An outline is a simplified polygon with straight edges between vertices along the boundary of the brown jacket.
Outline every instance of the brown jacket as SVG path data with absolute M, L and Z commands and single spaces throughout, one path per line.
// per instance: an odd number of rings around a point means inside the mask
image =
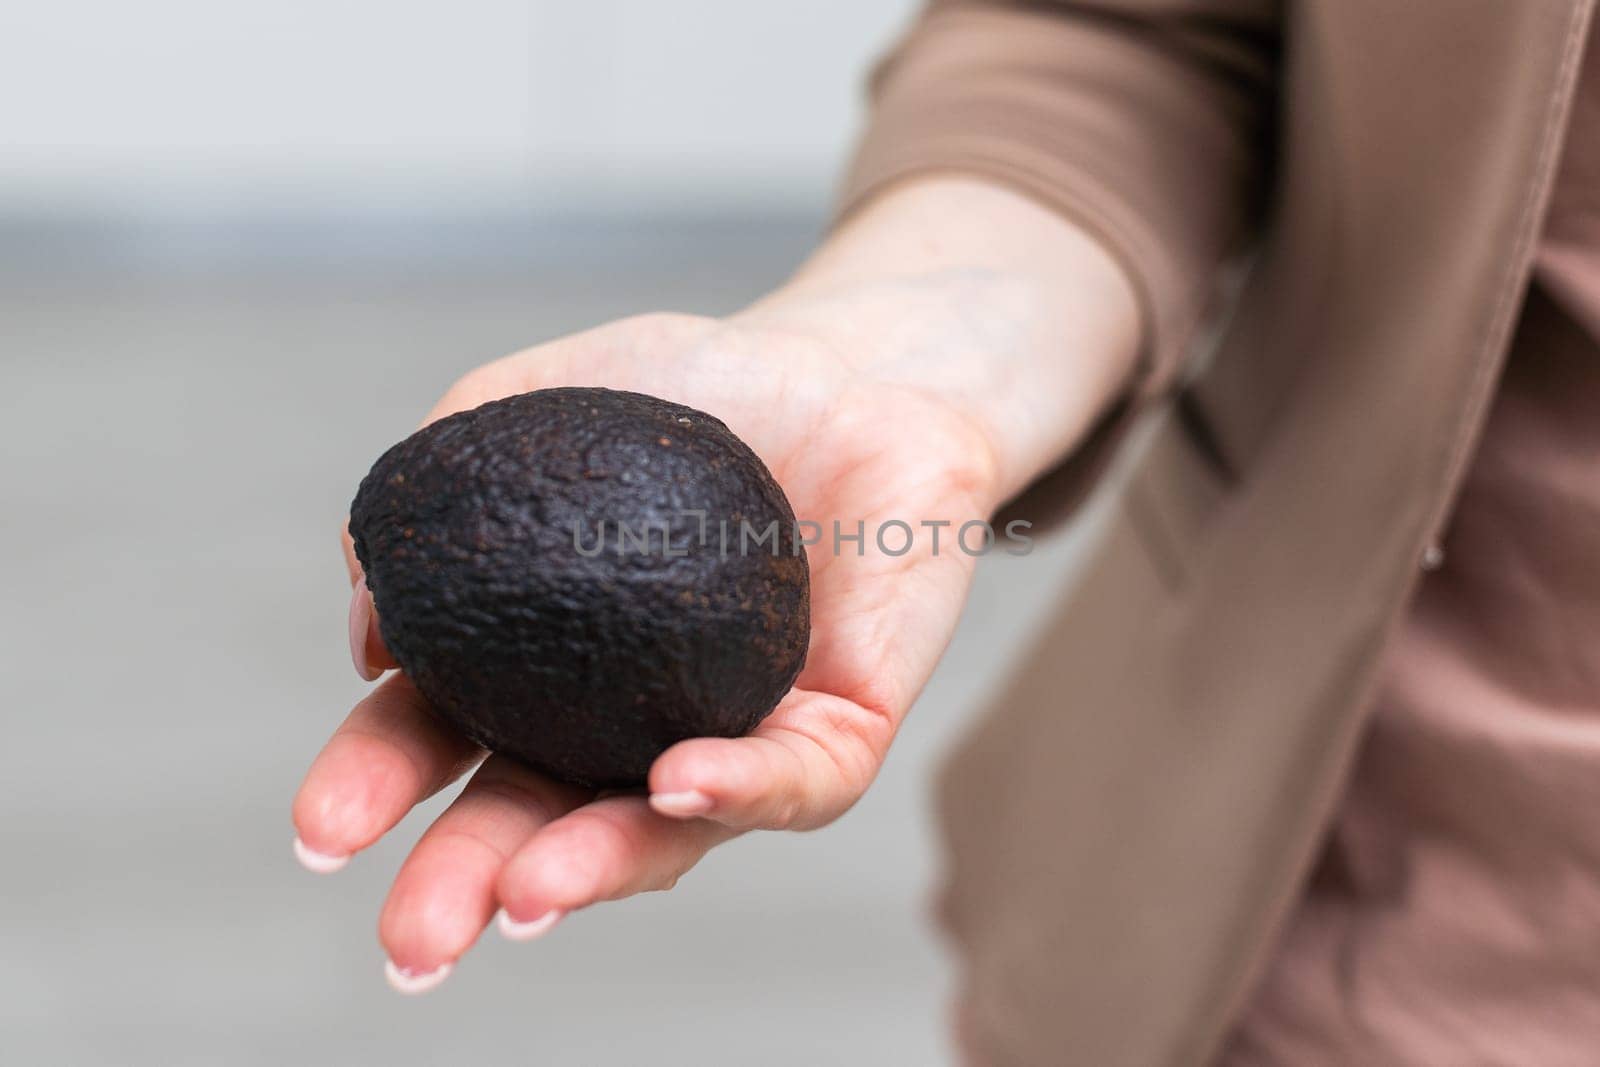
M 1364 720 L 1379 653 L 1443 524 L 1482 421 L 1526 283 L 1594 0 L 1091 0 L 1064 2 L 936 2 L 877 76 L 875 116 L 847 188 L 846 207 L 907 174 L 952 169 L 983 173 L 1044 198 L 1100 235 L 1140 285 L 1149 337 L 1146 369 L 1123 412 L 1068 473 L 1083 480 L 1119 440 L 1091 560 L 1069 600 L 947 768 L 941 804 L 952 861 L 945 912 L 966 966 L 964 1038 L 979 1059 L 996 1064 L 1166 1065 L 1208 1062 L 1236 1014 L 1301 883 Z M 1235 299 L 1217 299 L 1223 261 L 1242 248 L 1251 254 Z M 1206 308 L 1231 309 L 1214 338 L 1199 332 Z

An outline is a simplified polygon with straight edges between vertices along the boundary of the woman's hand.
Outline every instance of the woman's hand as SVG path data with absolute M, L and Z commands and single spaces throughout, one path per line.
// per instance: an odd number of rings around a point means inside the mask
M 715 844 L 746 830 L 819 828 L 849 809 L 873 780 L 900 723 L 954 631 L 976 559 L 956 541 L 962 524 L 982 519 L 1080 433 L 1128 367 L 1136 326 L 1126 283 L 1097 247 L 1068 225 L 1018 197 L 975 183 L 948 181 L 908 187 L 850 224 L 786 289 L 727 321 L 661 314 L 632 318 L 531 349 L 478 369 L 451 388 L 428 421 L 510 394 L 568 384 L 630 389 L 702 409 L 720 418 L 762 457 L 802 520 L 819 523 L 822 540 L 809 548 L 813 632 L 806 667 L 779 707 L 747 738 L 684 740 L 659 757 L 649 773 L 648 795 L 604 795 L 558 783 L 510 759 L 491 755 L 419 841 L 395 879 L 379 925 L 393 984 L 411 992 L 436 985 L 500 909 L 502 930 L 514 939 L 537 936 L 573 909 L 671 885 Z M 409 681 L 397 673 L 360 702 L 314 762 L 293 805 L 298 851 L 309 867 L 332 870 L 394 826 L 412 807 L 476 765 L 483 753 L 432 715 Z M 1007 273 L 952 246 L 910 245 L 911 270 L 891 270 L 897 233 L 919 230 L 933 215 L 984 207 L 996 227 L 1019 224 L 1019 268 Z M 389 665 L 346 537 L 354 593 L 351 638 L 358 669 L 370 678 Z M 1060 239 L 1079 286 L 1050 293 L 1067 280 L 1032 270 L 1041 224 Z M 891 519 L 913 530 L 912 550 L 896 556 L 880 551 L 873 535 Z M 1066 377 L 1057 366 L 1030 374 L 1031 348 L 1043 358 L 1092 370 Z M 993 254 L 994 228 L 982 227 L 985 257 Z M 905 536 L 896 526 L 885 542 L 897 552 Z M 1039 389 L 1074 384 L 1052 398 Z

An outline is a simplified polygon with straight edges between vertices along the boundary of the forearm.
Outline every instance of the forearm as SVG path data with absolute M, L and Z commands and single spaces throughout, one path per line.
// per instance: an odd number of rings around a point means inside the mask
M 826 341 L 854 373 L 931 394 L 971 421 L 990 444 L 995 462 L 994 504 L 1020 489 L 1074 448 L 1132 373 L 1140 345 L 1140 318 L 1134 290 L 1125 273 L 1098 242 L 1064 217 L 1021 195 L 985 181 L 951 176 L 918 179 L 897 185 L 873 200 L 840 227 L 787 284 L 736 318 L 814 336 Z

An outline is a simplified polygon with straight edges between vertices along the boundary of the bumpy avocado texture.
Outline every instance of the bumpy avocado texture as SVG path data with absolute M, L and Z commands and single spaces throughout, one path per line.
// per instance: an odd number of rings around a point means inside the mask
M 388 649 L 438 713 L 478 742 L 566 781 L 599 787 L 640 786 L 655 756 L 686 737 L 743 735 L 760 722 L 789 690 L 803 665 L 809 638 L 809 573 L 789 503 L 761 460 L 720 421 L 702 412 L 642 394 L 594 388 L 560 388 L 513 396 L 437 421 L 386 451 L 363 480 L 352 505 L 350 528 Z

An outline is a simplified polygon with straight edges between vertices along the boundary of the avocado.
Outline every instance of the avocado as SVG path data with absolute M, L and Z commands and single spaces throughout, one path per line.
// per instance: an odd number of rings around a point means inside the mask
M 683 738 L 744 735 L 760 722 L 790 689 L 804 664 L 809 638 L 809 571 L 791 505 L 761 460 L 719 420 L 703 412 L 643 394 L 597 388 L 552 388 L 509 397 L 436 421 L 384 452 L 361 483 L 350 511 L 350 530 L 388 649 L 436 712 L 477 742 L 562 780 L 598 788 L 639 787 L 657 755 Z

